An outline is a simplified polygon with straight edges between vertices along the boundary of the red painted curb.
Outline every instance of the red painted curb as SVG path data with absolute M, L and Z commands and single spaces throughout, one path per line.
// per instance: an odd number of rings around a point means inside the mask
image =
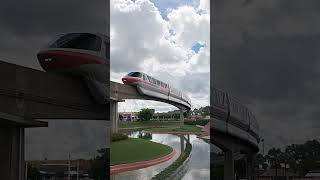
M 148 167 L 151 166 L 162 163 L 163 162 L 167 161 L 175 156 L 176 152 L 174 149 L 170 154 L 167 155 L 156 159 L 143 161 L 136 162 L 132 163 L 122 164 L 111 166 L 111 170 L 110 171 L 111 175 L 114 175 L 123 172 L 135 170 Z

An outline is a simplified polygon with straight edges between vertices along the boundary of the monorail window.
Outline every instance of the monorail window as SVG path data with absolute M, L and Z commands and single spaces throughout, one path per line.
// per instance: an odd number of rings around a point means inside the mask
M 146 76 L 143 74 L 143 80 L 147 80 Z
M 214 103 L 216 104 L 223 105 L 223 94 L 220 92 L 216 91 L 214 94 Z
M 56 41 L 52 44 L 49 46 L 52 48 L 64 48 L 79 49 L 95 51 L 100 51 L 101 49 L 101 45 L 102 41 L 100 37 L 93 34 L 87 33 L 69 33 L 71 34 L 67 34 L 61 37 Z
M 138 72 L 132 72 L 128 74 L 128 76 L 135 77 L 140 77 L 141 79 L 142 74 Z

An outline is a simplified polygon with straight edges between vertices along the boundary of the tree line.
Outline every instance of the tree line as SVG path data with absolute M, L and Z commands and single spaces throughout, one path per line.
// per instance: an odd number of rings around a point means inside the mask
M 303 177 L 308 171 L 313 170 L 320 170 L 320 142 L 317 140 L 309 140 L 302 144 L 294 144 L 288 145 L 283 149 L 273 147 L 273 148 L 269 149 L 266 155 L 261 154 L 261 153 L 256 156 L 255 160 L 255 164 L 256 168 L 269 169 L 276 169 L 284 168 L 285 164 L 289 170 Z

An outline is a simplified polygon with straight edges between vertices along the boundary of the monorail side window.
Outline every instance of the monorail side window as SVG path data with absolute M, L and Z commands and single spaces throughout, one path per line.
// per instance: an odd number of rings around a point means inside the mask
M 100 37 L 93 34 L 87 33 L 69 33 L 71 34 L 67 34 L 61 37 L 52 44 L 49 46 L 52 48 L 64 48 L 79 49 L 95 51 L 99 51 L 101 50 L 101 46 L 102 40 Z
M 216 91 L 214 94 L 214 103 L 218 105 L 223 105 L 223 100 L 222 102 L 223 98 L 223 94 L 220 92 Z

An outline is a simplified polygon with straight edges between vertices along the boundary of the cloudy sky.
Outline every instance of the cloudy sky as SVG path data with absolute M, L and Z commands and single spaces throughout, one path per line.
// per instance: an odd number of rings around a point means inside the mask
M 146 0 L 127 1 L 111 0 L 110 11 L 111 25 L 111 80 L 120 82 L 122 77 L 130 71 L 142 71 L 169 83 L 186 92 L 193 101 L 193 108 L 209 104 L 209 50 L 210 46 L 209 39 L 209 0 L 179 0 L 175 1 L 165 0 L 150 1 Z M 99 32 L 107 34 L 109 23 L 106 10 L 107 1 L 95 0 L 90 2 L 73 0 L 66 2 L 62 1 L 46 2 L 35 0 L 24 2 L 20 2 L 18 7 L 17 2 L 8 0 L 2 3 L 0 10 L 0 60 L 42 70 L 36 58 L 36 52 L 58 34 L 68 32 Z M 175 109 L 175 107 L 163 103 L 143 101 L 129 101 L 120 104 L 119 111 L 134 111 L 148 106 L 154 108 L 158 111 L 165 111 Z
M 68 159 L 69 153 L 70 153 L 72 159 L 79 159 L 77 158 L 90 159 L 96 155 L 98 155 L 97 150 L 106 147 L 107 143 L 107 132 L 108 132 L 107 128 L 109 123 L 105 121 L 101 121 L 69 120 L 65 121 L 59 120 L 50 120 L 48 126 L 49 127 L 39 128 L 28 128 L 25 132 L 25 152 L 26 160 L 42 160 L 46 158 L 50 160 L 55 160 Z
M 91 0 L 90 2 L 85 0 L 74 0 L 64 1 L 62 0 L 48 1 L 35 0 L 27 1 L 6 0 L 1 2 L 0 11 L 0 60 L 42 70 L 37 60 L 36 55 L 37 51 L 51 40 L 58 34 L 68 32 L 98 32 L 108 34 L 109 19 L 107 9 L 107 1 L 103 0 Z M 26 130 L 26 147 L 25 151 L 27 160 L 42 159 L 46 157 L 49 159 L 67 159 L 69 152 L 73 158 L 92 158 L 97 149 L 106 146 L 107 138 L 106 121 L 69 121 L 49 121 L 49 128 L 32 128 Z
M 22 1 L 24 2 L 13 0 L 6 0 L 1 2 L 0 11 L 0 60 L 42 70 L 36 58 L 37 51 L 49 42 L 58 34 L 69 32 L 99 32 L 108 34 L 107 30 L 109 25 L 106 0 L 92 0 L 90 3 L 84 0 L 71 0 L 67 2 L 60 0 L 45 2 L 40 0 Z
M 121 82 L 121 78 L 129 72 L 134 71 L 141 71 L 170 84 L 185 92 L 191 98 L 193 108 L 209 105 L 209 98 L 210 44 L 210 19 L 209 0 L 181 0 L 177 1 L 165 0 L 111 0 L 110 11 L 111 61 L 111 81 Z M 134 100 L 128 100 L 123 103 L 119 103 L 119 111 L 138 111 L 142 108 L 153 108 L 157 111 L 166 111 L 176 109 L 175 107 L 164 103 L 148 101 Z
M 289 143 L 302 143 L 306 140 L 313 139 L 320 139 L 320 82 L 320 26 L 319 22 L 320 16 L 320 2 L 315 0 L 302 1 L 282 0 L 267 0 L 225 1 L 219 0 L 215 2 L 213 12 L 215 16 L 214 24 L 213 43 L 214 47 L 211 62 L 211 70 L 213 74 L 212 82 L 217 87 L 225 90 L 237 97 L 251 109 L 257 117 L 259 121 L 266 147 L 274 146 L 283 147 Z

